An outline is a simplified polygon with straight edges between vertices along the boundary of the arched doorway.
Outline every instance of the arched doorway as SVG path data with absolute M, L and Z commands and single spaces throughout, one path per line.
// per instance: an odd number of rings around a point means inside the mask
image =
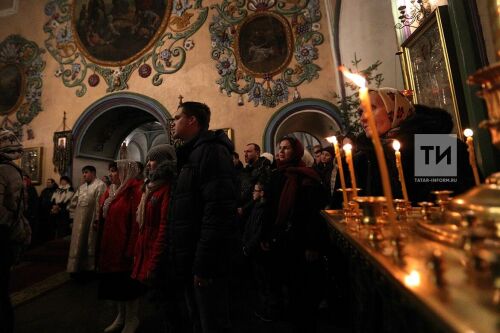
M 77 181 L 82 167 L 89 164 L 95 166 L 99 176 L 107 174 L 107 167 L 109 162 L 115 160 L 119 155 L 120 147 L 124 141 L 129 145 L 129 158 L 144 162 L 146 152 L 156 142 L 169 141 L 167 128 L 171 117 L 167 110 L 157 101 L 146 96 L 133 93 L 116 93 L 99 99 L 86 108 L 76 122 L 73 128 L 74 147 L 73 147 L 74 155 L 72 168 L 73 180 Z M 162 139 L 158 140 L 159 135 Z
M 327 144 L 325 138 L 343 131 L 345 126 L 341 116 L 340 111 L 336 106 L 326 101 L 318 99 L 302 99 L 300 101 L 289 103 L 277 111 L 269 122 L 264 132 L 264 136 L 263 140 L 265 151 L 274 153 L 277 140 L 286 135 L 292 135 L 300 139 L 307 148 L 311 149 L 314 144 L 318 143 Z

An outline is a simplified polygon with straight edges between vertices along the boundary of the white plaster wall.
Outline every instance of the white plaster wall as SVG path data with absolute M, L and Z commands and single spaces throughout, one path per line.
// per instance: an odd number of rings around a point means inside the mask
M 349 67 L 355 52 L 358 58 L 362 59 L 359 69 L 364 69 L 373 63 L 378 60 L 382 61 L 378 73 L 384 74 L 384 80 L 382 86 L 394 87 L 400 89 L 404 87 L 399 59 L 395 54 L 399 47 L 393 21 L 391 0 L 343 0 L 341 6 L 341 12 L 339 32 L 339 38 L 341 58 L 341 62 Z
M 497 58 L 495 52 L 495 46 L 493 32 L 493 28 L 495 24 L 499 27 L 500 23 L 491 22 L 491 18 L 488 10 L 491 2 L 491 0 L 479 0 L 476 1 L 481 22 L 482 29 L 487 51 L 488 60 L 490 64 L 495 63 Z

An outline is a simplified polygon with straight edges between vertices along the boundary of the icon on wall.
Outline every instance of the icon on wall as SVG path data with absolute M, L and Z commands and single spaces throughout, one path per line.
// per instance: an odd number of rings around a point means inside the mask
M 41 184 L 42 170 L 42 155 L 43 147 L 36 147 L 34 148 L 24 148 L 23 156 L 21 158 L 21 168 L 31 179 L 33 185 L 37 185 Z

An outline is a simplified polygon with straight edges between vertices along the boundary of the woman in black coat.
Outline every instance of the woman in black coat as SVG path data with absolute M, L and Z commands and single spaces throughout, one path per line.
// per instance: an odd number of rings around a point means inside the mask
M 460 139 L 455 139 L 457 144 L 457 173 L 456 182 L 417 182 L 415 176 L 415 134 L 442 134 L 449 135 L 453 129 L 453 120 L 447 111 L 437 108 L 433 108 L 422 105 L 413 105 L 397 89 L 387 88 L 383 88 L 376 90 L 370 91 L 370 96 L 378 133 L 380 135 L 389 172 L 393 194 L 394 198 L 402 198 L 401 186 L 398 179 L 398 174 L 392 142 L 396 139 L 401 143 L 401 154 L 405 179 L 409 198 L 414 206 L 421 201 L 434 201 L 435 197 L 431 192 L 437 190 L 453 190 L 453 195 L 457 195 L 465 191 L 474 185 L 473 173 L 468 161 L 468 154 L 466 145 Z M 376 156 L 370 139 L 371 135 L 366 115 L 364 111 L 361 116 L 361 121 L 365 132 L 357 139 L 356 146 L 357 152 L 354 157 L 358 187 L 363 189 L 363 195 L 383 195 L 382 186 Z
M 327 240 L 326 225 L 320 215 L 320 211 L 326 204 L 325 192 L 322 188 L 320 176 L 313 169 L 305 166 L 301 159 L 304 153 L 304 149 L 300 141 L 290 137 L 286 137 L 279 141 L 279 153 L 278 168 L 271 173 L 268 189 L 268 202 L 264 212 L 263 241 L 261 245 L 262 250 L 269 253 L 275 262 L 274 268 L 275 280 L 280 281 L 288 287 L 289 293 L 290 315 L 294 325 L 294 332 L 315 332 L 316 319 L 315 317 L 321 296 L 320 281 L 322 267 L 320 261 L 321 253 Z

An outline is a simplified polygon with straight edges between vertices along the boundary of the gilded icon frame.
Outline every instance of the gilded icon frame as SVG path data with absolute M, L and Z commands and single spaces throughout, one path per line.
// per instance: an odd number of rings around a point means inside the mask
M 147 43 L 138 51 L 128 58 L 120 60 L 104 60 L 98 58 L 89 52 L 86 46 L 82 43 L 78 28 L 78 20 L 81 16 L 77 13 L 78 9 L 77 4 L 81 6 L 81 1 L 77 0 L 73 0 L 71 11 L 72 15 L 71 22 L 71 27 L 78 50 L 83 53 L 86 58 L 99 65 L 115 67 L 127 65 L 140 57 L 155 45 L 155 44 L 162 35 L 169 24 L 171 12 L 172 12 L 172 1 L 168 0 L 163 1 L 166 5 L 165 11 L 162 18 L 159 26 L 153 35 L 149 39 Z M 112 1 L 108 0 L 106 1 L 110 2 Z
M 35 147 L 31 148 L 23 148 L 23 154 L 21 158 L 21 168 L 31 179 L 33 185 L 40 185 L 42 182 L 42 163 L 43 159 L 42 157 L 43 151 L 43 147 Z
M 262 78 L 266 76 L 272 76 L 284 70 L 290 63 L 294 52 L 292 30 L 287 19 L 276 13 L 269 11 L 263 11 L 250 15 L 241 22 L 237 27 L 234 50 L 235 50 L 236 60 L 238 64 L 245 72 L 250 74 L 255 77 Z M 269 17 L 279 22 L 283 28 L 282 30 L 285 36 L 286 40 L 283 46 L 287 53 L 286 57 L 281 62 L 278 66 L 269 71 L 258 71 L 249 67 L 245 62 L 240 50 L 241 43 L 240 39 L 245 32 L 241 30 L 251 25 L 252 22 L 263 17 Z
M 463 124 L 467 122 L 466 110 L 462 98 L 462 94 L 457 94 L 457 89 L 461 89 L 461 84 L 457 61 L 455 57 L 455 50 L 448 13 L 447 6 L 439 6 L 429 17 L 425 19 L 415 31 L 402 43 L 401 47 L 403 52 L 402 63 L 405 88 L 413 91 L 413 103 L 445 109 L 452 117 L 454 125 L 453 133 L 462 138 Z

